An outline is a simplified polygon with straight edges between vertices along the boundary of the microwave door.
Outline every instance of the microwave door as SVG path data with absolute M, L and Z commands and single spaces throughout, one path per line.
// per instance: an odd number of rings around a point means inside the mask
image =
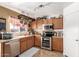
M 48 30 L 50 29 L 50 26 L 45 26 L 45 29 Z

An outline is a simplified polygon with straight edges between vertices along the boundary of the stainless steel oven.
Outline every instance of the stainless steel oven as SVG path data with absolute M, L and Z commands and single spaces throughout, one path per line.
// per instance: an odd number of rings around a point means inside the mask
M 42 37 L 41 40 L 41 48 L 42 48 L 46 49 L 51 50 L 51 37 Z
M 52 36 L 54 36 L 54 31 L 43 31 L 43 34 L 41 40 L 41 48 L 42 48 L 46 49 L 51 50 L 51 44 Z

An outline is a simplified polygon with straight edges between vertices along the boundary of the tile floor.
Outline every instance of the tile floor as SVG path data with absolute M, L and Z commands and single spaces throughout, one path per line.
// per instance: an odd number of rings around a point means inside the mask
M 63 57 L 63 54 L 59 52 L 46 50 L 44 49 L 40 49 L 37 53 L 32 56 L 35 57 Z
M 46 50 L 45 49 L 41 49 L 34 47 L 26 51 L 18 57 L 63 57 L 63 54 L 59 52 Z
M 32 57 L 35 53 L 39 51 L 40 49 L 33 47 L 32 48 L 26 51 L 20 55 L 18 56 L 21 57 Z

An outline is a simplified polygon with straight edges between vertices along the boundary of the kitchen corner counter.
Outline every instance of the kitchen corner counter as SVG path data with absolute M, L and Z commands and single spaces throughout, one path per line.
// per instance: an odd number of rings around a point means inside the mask
M 27 35 L 25 36 L 16 36 L 11 39 L 3 40 L 0 39 L 0 43 L 6 42 L 18 39 L 18 40 L 25 37 L 35 36 L 33 35 Z

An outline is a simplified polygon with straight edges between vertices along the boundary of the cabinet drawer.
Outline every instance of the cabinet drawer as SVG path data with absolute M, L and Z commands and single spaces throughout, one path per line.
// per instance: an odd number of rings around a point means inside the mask
M 27 46 L 25 45 L 27 45 L 25 41 L 23 43 L 23 40 L 20 44 L 20 50 L 21 54 L 23 52 L 27 49 Z

